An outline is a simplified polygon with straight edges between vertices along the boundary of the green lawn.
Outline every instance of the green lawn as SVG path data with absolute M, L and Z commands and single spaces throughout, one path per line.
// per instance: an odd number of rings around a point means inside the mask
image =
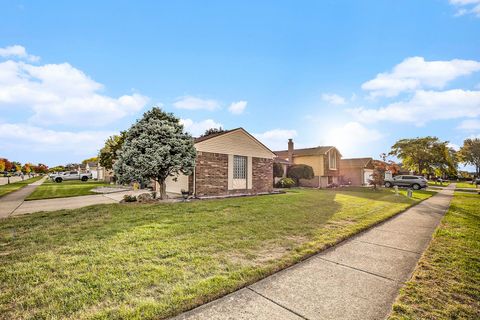
M 433 239 L 417 266 L 412 278 L 402 290 L 400 295 L 395 304 L 390 319 L 480 319 L 480 195 L 461 193 L 456 193 L 448 212 L 434 235 Z
M 97 187 L 102 186 L 108 185 L 108 183 L 97 181 L 91 181 L 83 182 L 79 180 L 68 181 L 64 181 L 60 183 L 52 182 L 51 180 L 47 180 L 41 185 L 30 195 L 25 200 L 33 200 L 55 198 L 69 197 L 87 195 L 96 194 L 90 190 Z
M 19 181 L 12 183 L 0 186 L 0 197 L 12 192 L 20 189 L 31 183 L 32 183 L 41 179 L 42 177 L 39 176 L 21 181 Z
M 428 186 L 440 186 L 445 187 L 449 185 L 451 183 L 449 182 L 443 182 L 439 183 L 441 182 L 428 181 Z
M 475 184 L 473 184 L 469 182 L 456 182 L 456 188 L 476 188 Z
M 322 190 L 292 190 L 286 194 L 199 201 L 169 204 L 123 204 L 99 205 L 78 209 L 34 214 L 0 220 L 0 319 L 60 319 L 158 319 L 167 317 L 222 296 L 303 259 L 383 220 L 430 196 L 433 192 L 415 190 L 413 200 L 404 196 L 404 189 L 398 197 L 390 190 L 375 191 L 361 188 L 348 191 Z

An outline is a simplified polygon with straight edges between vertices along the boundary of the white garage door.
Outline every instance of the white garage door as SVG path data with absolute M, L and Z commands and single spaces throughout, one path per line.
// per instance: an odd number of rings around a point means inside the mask
M 188 191 L 188 176 L 181 174 L 177 177 L 177 181 L 173 181 L 174 177 L 168 177 L 166 181 L 166 191 L 170 193 L 173 193 L 180 194 L 182 189 Z
M 370 178 L 371 180 L 371 175 L 373 174 L 373 170 L 369 169 L 365 169 L 364 172 L 364 179 L 363 184 L 368 185 L 369 183 Z

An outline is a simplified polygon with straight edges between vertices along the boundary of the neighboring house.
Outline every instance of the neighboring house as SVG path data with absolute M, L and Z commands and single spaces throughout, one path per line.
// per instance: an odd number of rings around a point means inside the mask
M 361 158 L 341 159 L 340 163 L 341 169 L 341 174 L 344 183 L 350 182 L 353 186 L 368 185 L 374 170 L 374 163 L 372 158 Z
M 334 146 L 321 146 L 312 148 L 298 149 L 294 149 L 294 144 L 292 139 L 288 139 L 288 150 L 274 151 L 277 156 L 276 161 L 278 162 L 287 160 L 291 164 L 304 164 L 312 167 L 315 175 L 314 179 L 308 180 L 300 180 L 300 186 L 317 187 L 323 188 L 333 183 L 339 183 L 340 171 L 340 164 L 341 154 Z
M 85 166 L 86 171 L 92 173 L 92 179 L 104 180 L 104 171 L 101 167 L 97 161 L 94 162 L 87 162 Z
M 197 153 L 196 163 L 194 172 L 191 176 L 179 175 L 174 182 L 174 177 L 170 177 L 166 183 L 166 192 L 171 193 L 179 193 L 183 190 L 187 190 L 193 195 L 200 198 L 240 194 L 254 194 L 269 193 L 273 191 L 273 161 L 275 154 L 259 141 L 242 128 L 231 130 L 194 139 Z

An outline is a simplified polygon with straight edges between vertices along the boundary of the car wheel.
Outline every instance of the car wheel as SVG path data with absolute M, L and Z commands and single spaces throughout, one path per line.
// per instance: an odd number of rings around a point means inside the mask
M 88 177 L 84 176 L 81 178 L 81 181 L 85 181 L 84 182 L 88 180 Z
M 59 177 L 55 179 L 56 184 L 57 183 L 61 183 L 63 180 L 63 179 Z
M 413 184 L 412 186 L 414 190 L 418 190 L 422 188 L 421 187 L 419 184 Z
M 392 187 L 392 183 L 390 182 L 386 182 L 385 185 L 385 187 L 390 188 Z

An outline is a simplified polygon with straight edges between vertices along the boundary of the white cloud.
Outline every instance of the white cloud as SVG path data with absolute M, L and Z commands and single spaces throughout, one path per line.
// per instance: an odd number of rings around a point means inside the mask
M 377 109 L 369 109 L 361 107 L 347 110 L 360 121 L 369 123 L 379 121 L 407 122 L 422 125 L 429 121 L 436 120 L 443 120 L 470 117 L 471 118 L 480 116 L 480 91 L 470 91 L 458 89 L 443 91 L 426 91 L 418 90 L 410 100 L 392 103 L 384 107 Z
M 458 151 L 460 150 L 460 146 L 456 144 L 452 143 L 449 142 L 447 145 L 447 147 L 456 150 L 454 151 Z
M 453 5 L 457 7 L 457 11 L 455 15 L 456 16 L 461 16 L 467 14 L 473 14 L 477 16 L 478 17 L 480 17 L 480 0 L 450 0 L 449 2 Z
M 326 94 L 322 94 L 322 100 L 323 100 L 331 104 L 338 105 L 342 105 L 346 103 L 346 99 L 341 96 L 336 94 L 332 94 L 324 93 Z
M 349 122 L 341 126 L 337 125 L 327 130 L 322 129 L 320 143 L 326 145 L 333 145 L 342 153 L 343 157 L 364 156 L 372 156 L 371 152 L 373 144 L 383 138 L 383 135 L 377 130 L 368 128 L 357 122 Z
M 480 119 L 469 119 L 461 122 L 457 129 L 459 129 L 467 131 L 480 131 Z
M 7 58 L 13 57 L 16 58 L 25 59 L 29 61 L 34 62 L 39 61 L 40 57 L 28 54 L 26 50 L 23 46 L 18 45 L 14 45 L 12 46 L 8 46 L 4 48 L 0 48 L 0 57 Z
M 108 124 L 125 116 L 140 111 L 147 102 L 148 98 L 139 94 L 125 95 L 116 98 L 98 93 L 104 87 L 89 77 L 84 73 L 67 63 L 36 66 L 23 62 L 8 60 L 0 64 L 0 109 L 13 107 L 29 109 L 33 114 L 29 121 L 37 125 L 46 125 L 59 124 L 82 127 Z
M 64 157 L 71 154 L 76 155 L 80 159 L 97 155 L 98 151 L 104 144 L 105 138 L 117 132 L 101 131 L 83 131 L 79 132 L 61 131 L 55 131 L 21 123 L 17 124 L 5 123 L 0 123 L 0 136 L 2 136 L 0 143 L 0 150 L 10 150 L 15 147 L 15 150 L 26 149 L 31 152 L 35 153 L 54 152 L 60 152 L 59 157 Z
M 238 115 L 243 113 L 247 105 L 247 101 L 245 101 L 241 100 L 243 101 L 234 102 L 229 106 L 228 110 L 233 114 L 234 114 Z
M 207 119 L 202 121 L 196 122 L 190 119 L 180 119 L 180 123 L 184 125 L 185 130 L 194 136 L 199 136 L 204 133 L 207 129 L 214 128 L 218 128 L 223 127 L 223 125 L 211 119 Z
M 369 91 L 372 97 L 381 96 L 392 97 L 396 96 L 402 92 L 422 89 L 435 88 L 440 89 L 444 87 L 451 81 L 461 76 L 468 75 L 474 72 L 480 71 L 480 62 L 472 60 L 464 60 L 456 59 L 448 61 L 427 61 L 422 57 L 410 57 L 394 67 L 391 72 L 383 73 L 378 74 L 375 78 L 362 84 L 362 89 Z
M 282 150 L 287 149 L 288 143 L 288 139 L 293 138 L 297 136 L 296 130 L 282 129 L 275 129 L 260 133 L 254 133 L 253 135 L 260 141 L 267 146 L 272 150 Z
M 204 99 L 196 97 L 190 96 L 183 96 L 185 97 L 181 97 L 175 102 L 172 104 L 177 108 L 181 109 L 194 110 L 205 110 L 212 111 L 217 109 L 220 108 L 220 104 L 218 101 L 211 99 Z

